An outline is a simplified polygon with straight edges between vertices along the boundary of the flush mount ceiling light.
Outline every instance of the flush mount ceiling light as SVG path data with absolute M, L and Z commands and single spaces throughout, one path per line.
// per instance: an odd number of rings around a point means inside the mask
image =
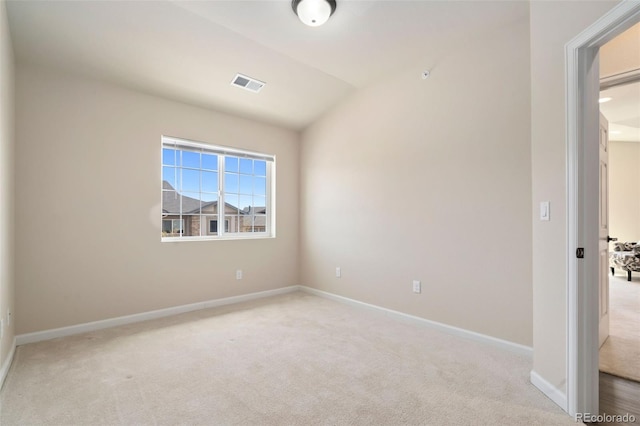
M 336 8 L 336 0 L 292 0 L 292 8 L 301 21 L 308 26 L 319 26 L 325 23 L 334 12 Z

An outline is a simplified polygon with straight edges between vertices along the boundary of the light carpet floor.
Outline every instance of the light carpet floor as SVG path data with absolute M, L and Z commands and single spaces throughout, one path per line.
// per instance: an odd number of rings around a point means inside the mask
M 20 346 L 0 397 L 0 425 L 22 425 L 404 425 L 575 425 L 574 421 L 529 382 L 531 358 L 488 345 L 445 334 L 428 327 L 406 323 L 379 313 L 298 292 L 236 305 L 193 312 L 172 317 Z
M 634 275 L 631 282 L 626 281 L 626 272 L 623 276 L 610 277 L 610 335 L 599 351 L 600 358 L 599 363 L 600 371 L 640 382 L 640 277 Z

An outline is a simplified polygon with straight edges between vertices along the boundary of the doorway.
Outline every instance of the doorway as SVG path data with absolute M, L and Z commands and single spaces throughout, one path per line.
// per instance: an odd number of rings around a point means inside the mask
M 599 273 L 606 273 L 609 284 L 608 297 L 609 325 L 608 336 L 601 346 L 599 352 L 599 365 L 600 371 L 640 383 L 640 243 L 640 150 L 640 63 L 637 68 L 625 74 L 636 74 L 634 78 L 612 85 L 607 83 L 600 93 L 600 110 L 608 122 L 609 146 L 608 158 L 609 172 L 609 232 L 617 240 L 610 243 L 607 251 L 611 252 L 611 260 Z M 621 47 L 615 53 L 619 56 L 629 54 L 618 40 L 630 33 L 636 45 L 640 44 L 640 22 L 601 49 L 601 88 L 608 78 L 604 73 L 607 68 L 606 61 L 613 61 L 606 55 L 615 47 Z M 611 274 L 606 270 L 611 266 Z
M 599 254 L 599 192 L 590 189 L 599 188 L 599 112 L 598 103 L 600 87 L 599 82 L 599 49 L 606 43 L 640 21 L 640 3 L 622 2 L 566 45 L 567 105 L 567 136 L 568 154 L 567 175 L 568 249 L 567 256 L 569 268 L 568 281 L 567 401 L 569 414 L 599 412 L 599 370 L 598 366 L 599 292 L 600 263 Z

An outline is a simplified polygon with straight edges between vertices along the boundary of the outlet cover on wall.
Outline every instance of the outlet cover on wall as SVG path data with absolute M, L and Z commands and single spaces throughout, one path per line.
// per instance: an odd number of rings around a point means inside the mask
M 421 293 L 421 282 L 418 280 L 413 280 L 413 292 L 418 294 Z
M 238 269 L 237 271 L 236 269 L 236 278 L 237 280 L 241 280 L 243 278 L 243 274 L 242 270 Z
M 339 278 L 341 277 L 341 269 L 340 267 L 336 267 L 335 270 L 336 277 Z

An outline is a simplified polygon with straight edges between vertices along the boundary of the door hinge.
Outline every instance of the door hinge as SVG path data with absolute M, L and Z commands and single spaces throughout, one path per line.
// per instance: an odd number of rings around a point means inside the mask
M 584 248 L 579 247 L 578 249 L 577 247 L 576 254 L 577 258 L 581 259 L 584 258 Z

